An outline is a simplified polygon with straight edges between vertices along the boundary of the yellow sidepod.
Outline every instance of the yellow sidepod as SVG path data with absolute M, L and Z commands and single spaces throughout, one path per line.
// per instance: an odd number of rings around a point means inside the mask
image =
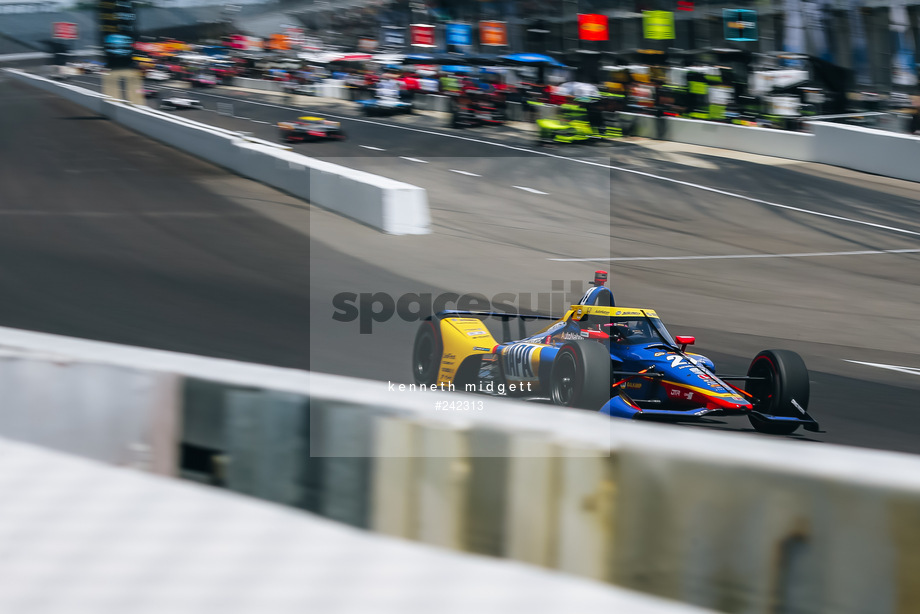
M 493 348 L 498 344 L 482 321 L 476 318 L 454 317 L 448 317 L 440 320 L 440 330 L 443 347 L 438 383 L 446 386 L 451 383 L 455 383 L 460 367 L 469 357 L 487 354 L 491 355 Z M 479 360 L 477 359 L 474 367 L 478 370 Z M 474 372 L 474 376 L 479 374 Z

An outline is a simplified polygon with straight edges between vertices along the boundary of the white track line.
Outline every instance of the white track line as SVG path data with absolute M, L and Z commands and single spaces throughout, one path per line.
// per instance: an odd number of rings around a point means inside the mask
M 768 206 L 836 220 L 914 236 L 920 236 L 920 232 L 840 216 L 772 202 L 715 188 L 645 172 L 607 164 L 563 156 L 556 154 L 474 138 L 370 120 L 319 112 L 313 114 L 337 119 L 394 128 L 408 131 L 477 143 L 576 163 L 619 171 L 705 191 Z M 273 104 L 214 94 L 202 93 L 201 95 L 249 104 L 302 112 L 304 109 Z
M 359 147 L 360 147 L 371 150 L 378 151 L 385 151 L 385 149 L 377 147 L 365 145 L 359 145 Z
M 429 162 L 420 159 L 404 156 L 400 156 L 400 158 L 413 162 L 414 162 L 426 164 Z
M 772 254 L 743 254 L 721 255 L 673 256 L 635 257 L 570 258 L 549 258 L 550 261 L 569 262 L 595 262 L 599 261 L 608 262 L 637 261 L 680 260 L 708 260 L 731 259 L 774 258 L 791 258 L 814 257 L 843 256 L 920 253 L 920 249 L 898 249 L 896 250 L 874 250 L 826 252 Z
M 847 362 L 889 370 L 920 376 L 920 368 L 889 365 L 878 363 L 865 362 L 852 360 L 844 360 Z
M 481 177 L 481 175 L 473 173 L 466 171 L 454 169 L 449 169 L 450 171 L 451 172 L 468 176 L 479 177 Z
M 548 193 L 539 190 L 524 186 L 518 186 L 516 185 L 512 187 L 535 194 L 543 195 L 547 195 Z

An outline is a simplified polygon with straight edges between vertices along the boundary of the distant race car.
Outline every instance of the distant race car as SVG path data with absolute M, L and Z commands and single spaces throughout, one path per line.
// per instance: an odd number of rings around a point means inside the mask
M 750 364 L 746 375 L 716 376 L 712 360 L 685 350 L 696 338 L 687 336 L 672 337 L 653 309 L 616 307 L 612 293 L 606 286 L 606 271 L 597 271 L 593 288 L 561 318 L 518 314 L 446 310 L 422 321 L 414 342 L 412 365 L 414 381 L 417 385 L 448 387 L 452 384 L 455 390 L 550 398 L 557 405 L 589 409 L 620 418 L 692 422 L 706 416 L 747 416 L 756 431 L 773 434 L 790 434 L 802 426 L 808 431 L 819 431 L 819 425 L 807 412 L 810 391 L 808 370 L 799 354 L 786 350 L 766 350 L 759 353 Z M 503 320 L 504 341 L 498 343 L 482 322 L 491 316 Z M 525 336 L 523 318 L 553 320 L 535 335 Z M 511 340 L 510 320 L 520 321 L 520 339 Z M 744 381 L 743 388 L 728 382 Z
M 145 85 L 139 90 L 145 98 L 155 98 L 159 95 L 159 91 L 156 89 Z
M 501 125 L 505 122 L 505 116 L 502 99 L 498 96 L 475 90 L 477 91 L 468 91 L 454 97 L 450 103 L 450 115 L 448 121 L 448 126 L 454 128 L 460 128 Z
M 316 95 L 316 86 L 311 83 L 305 83 L 287 82 L 282 84 L 283 90 L 290 95 L 309 95 L 311 96 Z
M 327 120 L 319 117 L 303 116 L 294 121 L 278 122 L 282 141 L 289 142 L 324 140 L 330 139 L 335 140 L 344 140 L 346 136 L 339 122 Z
M 162 82 L 170 80 L 171 77 L 169 73 L 165 71 L 157 69 L 152 69 L 144 72 L 144 78 L 145 80 Z
M 217 78 L 212 75 L 201 73 L 203 74 L 196 74 L 189 77 L 188 81 L 193 87 L 206 88 L 215 87 L 218 83 Z
M 181 97 L 164 98 L 160 102 L 160 109 L 167 110 L 203 109 L 203 107 L 199 100 Z
M 414 112 L 414 105 L 410 102 L 393 97 L 375 97 L 371 98 L 359 100 L 357 102 L 362 109 L 365 115 L 391 115 L 403 113 L 408 114 Z

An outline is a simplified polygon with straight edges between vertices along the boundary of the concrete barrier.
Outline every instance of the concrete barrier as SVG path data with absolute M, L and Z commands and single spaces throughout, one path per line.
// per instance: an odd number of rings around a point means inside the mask
M 503 555 L 726 612 L 798 611 L 829 612 L 906 612 L 905 605 L 920 587 L 913 570 L 913 553 L 920 543 L 920 531 L 910 519 L 920 513 L 920 458 L 824 445 L 801 447 L 798 442 L 765 440 L 669 427 L 617 422 L 613 431 L 597 421 L 578 437 L 560 436 L 521 416 L 519 421 L 508 413 L 503 427 L 495 415 L 467 419 L 467 426 L 437 424 L 431 417 L 390 417 L 380 431 L 375 467 L 374 529 L 469 551 Z M 506 458 L 477 458 L 475 450 L 484 433 L 507 442 L 511 451 Z M 404 459 L 429 437 L 435 437 L 435 455 L 416 454 Z M 588 429 L 606 434 L 609 443 L 599 447 L 589 440 Z M 470 504 L 482 493 L 498 493 L 489 506 Z M 415 526 L 405 524 L 404 518 L 416 518 Z M 388 495 L 396 488 L 403 496 Z
M 0 65 L 10 67 L 29 67 L 38 68 L 43 66 L 53 58 L 53 54 L 42 52 L 26 52 L 24 53 L 6 54 L 0 55 Z
M 314 88 L 317 96 L 336 99 L 346 100 L 350 99 L 350 94 L 343 80 L 327 79 L 316 83 Z
M 350 100 L 350 93 L 343 80 L 326 79 L 307 86 L 311 95 L 335 99 Z M 285 92 L 286 90 L 284 82 L 258 79 L 236 77 L 232 79 L 232 84 L 237 87 L 274 92 Z
M 101 94 L 62 82 L 57 82 L 22 71 L 15 69 L 3 69 L 6 73 L 21 81 L 28 83 L 42 90 L 62 97 L 90 111 L 101 115 L 104 101 L 108 99 Z
M 419 187 L 307 157 L 293 152 L 287 147 L 141 106 L 124 103 L 78 87 L 57 83 L 18 71 L 10 71 L 13 76 L 82 105 L 135 131 L 201 158 L 244 176 L 280 189 L 320 207 L 336 212 L 390 234 L 426 234 L 430 232 L 430 217 L 426 191 Z
M 619 120 L 624 131 L 624 136 L 637 136 L 647 138 L 657 138 L 656 117 L 643 114 L 620 112 L 621 113 L 611 114 Z
M 446 113 L 451 111 L 451 102 L 449 96 L 438 94 L 417 94 L 415 98 L 417 104 L 421 103 L 419 107 L 420 109 Z
M 235 146 L 243 141 L 240 135 L 223 130 L 210 128 L 183 118 L 179 118 L 152 109 L 106 100 L 101 107 L 101 113 L 127 128 L 230 170 L 235 170 L 238 165 L 238 153 Z
M 232 81 L 233 86 L 266 91 L 281 92 L 285 90 L 282 82 L 248 78 L 234 77 Z
M 258 143 L 238 142 L 235 147 L 237 154 L 235 171 L 242 175 L 269 184 L 321 207 L 332 210 L 390 234 L 424 234 L 430 231 L 430 219 L 426 191 L 419 187 L 307 157 L 293 152 L 277 150 Z
M 506 116 L 509 121 L 526 121 L 527 117 L 525 115 L 523 103 L 512 101 L 506 102 Z
M 669 117 L 661 119 L 646 115 L 631 113 L 621 114 L 633 128 L 629 134 L 650 138 L 658 138 L 659 122 L 664 121 L 664 140 L 696 145 L 734 150 L 755 154 L 805 161 L 821 161 L 816 154 L 815 134 L 754 127 L 739 126 L 716 122 Z
M 106 364 L 86 363 L 65 355 L 39 354 L 15 348 L 0 351 L 0 430 L 6 438 L 34 443 L 50 448 L 119 466 L 133 467 L 165 475 L 175 475 L 178 464 L 176 442 L 178 438 L 181 401 L 179 377 L 173 374 Z
M 438 550 L 358 530 L 320 518 L 218 490 L 114 468 L 0 438 L 0 492 L 4 493 L 0 514 L 0 575 L 0 610 L 20 614 L 55 614 L 108 611 L 115 602 L 121 612 L 155 611 L 182 614 L 217 611 L 228 614 L 291 614 L 307 612 L 346 614 L 426 614 L 448 612 L 503 614 L 510 612 L 568 612 L 573 605 L 582 614 L 620 612 L 635 614 L 705 614 L 710 611 L 507 561 Z M 113 582 L 113 573 L 126 580 Z
M 736 126 L 731 124 L 674 118 L 667 118 L 667 126 L 666 139 L 691 144 L 729 149 L 755 154 L 805 161 L 815 161 L 813 134 L 755 127 Z
M 97 390 L 110 389 L 154 424 L 159 413 L 174 411 L 151 402 L 155 389 L 130 385 L 139 375 L 174 378 L 181 388 L 177 440 L 171 444 L 210 462 L 172 468 L 180 473 L 255 496 L 313 511 L 350 524 L 443 547 L 516 559 L 725 612 L 770 613 L 779 611 L 895 613 L 910 612 L 920 588 L 915 568 L 920 545 L 920 458 L 909 455 L 610 419 L 595 413 L 458 393 L 390 391 L 386 384 L 0 328 L 0 350 L 32 363 L 78 363 L 81 375 L 105 374 Z M 101 412 L 61 423 L 124 449 L 136 438 L 129 429 L 111 430 L 112 415 Z M 24 398 L 47 390 L 49 370 L 32 377 L 1 369 L 3 390 Z M 486 409 L 474 412 L 437 411 L 434 400 L 486 398 Z M 64 377 L 57 389 L 61 399 L 95 384 Z M 60 403 L 40 416 L 51 425 L 72 408 Z M 0 421 L 0 436 L 13 426 Z M 64 436 L 45 443 L 58 446 Z
M 808 125 L 815 137 L 816 159 L 820 162 L 880 175 L 912 181 L 920 181 L 920 136 L 897 134 L 855 126 L 849 126 L 825 122 L 809 122 Z

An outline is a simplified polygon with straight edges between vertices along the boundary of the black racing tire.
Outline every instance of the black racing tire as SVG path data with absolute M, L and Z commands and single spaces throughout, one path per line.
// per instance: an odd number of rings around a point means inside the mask
M 412 368 L 414 382 L 419 385 L 431 386 L 437 384 L 440 369 L 443 350 L 443 345 L 438 328 L 438 323 L 431 320 L 422 321 L 416 336 L 413 349 Z
M 788 350 L 764 350 L 753 359 L 748 370 L 748 377 L 764 378 L 756 380 L 747 380 L 744 389 L 754 397 L 754 410 L 765 414 L 786 417 L 802 416 L 803 411 L 807 410 L 810 392 L 810 385 L 808 369 L 800 355 Z M 748 418 L 755 430 L 762 433 L 778 435 L 789 435 L 796 431 L 801 424 L 797 422 L 771 422 L 752 414 Z
M 602 344 L 590 341 L 567 344 L 560 349 L 553 362 L 550 378 L 550 395 L 554 404 L 598 411 L 608 402 L 611 396 L 611 359 L 609 350 Z

